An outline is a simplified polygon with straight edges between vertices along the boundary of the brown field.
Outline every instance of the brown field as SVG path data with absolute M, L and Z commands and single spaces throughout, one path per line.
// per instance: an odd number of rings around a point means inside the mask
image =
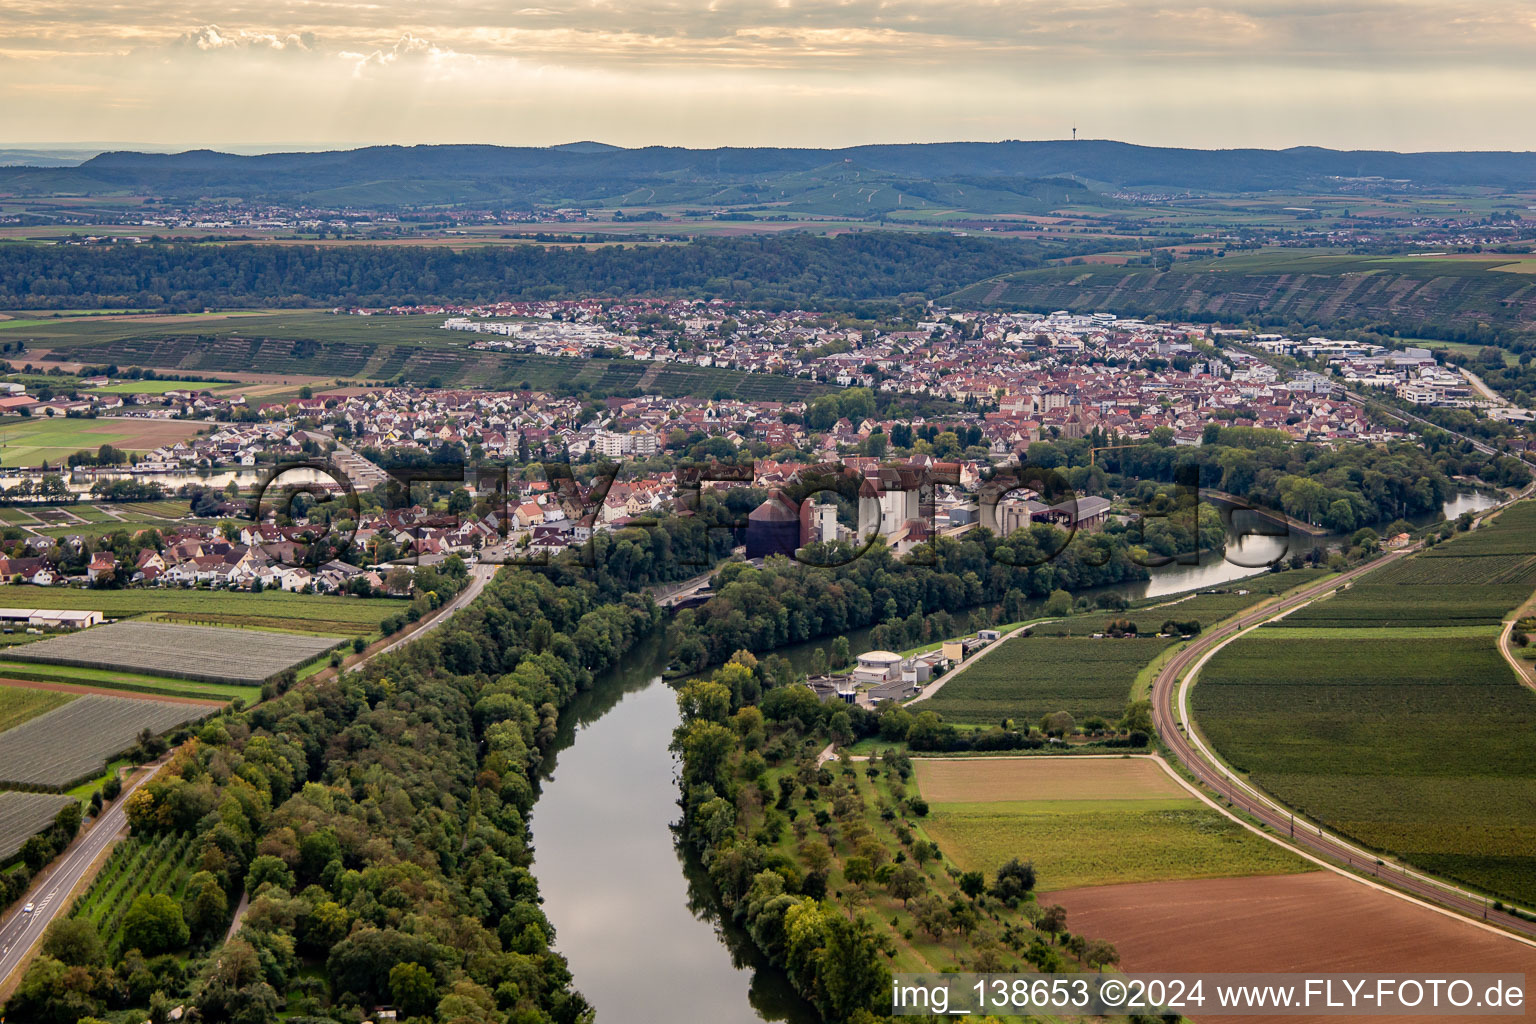
M 1155 760 L 1144 757 L 1041 757 L 1037 756 L 961 759 L 916 758 L 913 762 L 920 791 L 930 803 L 1017 801 L 1062 801 L 1182 798 L 1188 795 Z
M 1508 972 L 1536 976 L 1536 948 L 1353 881 L 1327 870 L 1298 875 L 1141 883 L 1058 891 L 1048 899 L 1067 908 L 1070 930 L 1115 944 L 1127 972 L 1258 972 L 1377 973 Z M 1297 1024 L 1313 1021 L 1323 1024 L 1337 1017 L 1198 1015 L 1198 1021 L 1240 1024 L 1271 1020 Z M 1448 1021 L 1450 1017 L 1392 1015 L 1393 1023 Z

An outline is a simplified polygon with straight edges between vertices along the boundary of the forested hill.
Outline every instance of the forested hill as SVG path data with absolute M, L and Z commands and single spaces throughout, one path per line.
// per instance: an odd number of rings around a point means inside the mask
M 74 168 L 0 168 L 0 188 L 29 194 L 142 190 L 164 195 L 317 196 L 329 191 L 393 185 L 401 196 L 426 201 L 442 192 L 444 199 L 498 196 L 531 199 L 620 197 L 636 186 L 709 186 L 699 201 L 726 185 L 773 189 L 804 184 L 806 177 L 831 182 L 852 171 L 869 177 L 935 182 L 962 178 L 1043 179 L 1067 178 L 1109 187 L 1141 186 L 1208 191 L 1244 191 L 1316 187 L 1345 179 L 1376 178 L 1422 186 L 1527 185 L 1536 180 L 1536 153 L 1492 152 L 1401 153 L 1380 151 L 1341 151 L 1317 148 L 1206 150 L 1147 147 L 1106 140 L 868 145 L 838 149 L 649 147 L 630 149 L 590 144 L 544 148 L 472 145 L 382 146 L 343 151 L 242 156 L 203 150 L 172 154 L 105 152 Z
M 284 307 L 403 304 L 646 295 L 735 298 L 766 305 L 807 306 L 944 294 L 984 278 L 1040 265 L 1039 247 L 1027 242 L 906 232 L 855 232 L 832 237 L 793 235 L 706 239 L 680 245 L 545 248 L 534 244 L 454 251 L 445 247 L 213 245 L 177 244 L 100 247 L 0 247 L 0 308 L 118 307 L 187 310 L 249 306 Z

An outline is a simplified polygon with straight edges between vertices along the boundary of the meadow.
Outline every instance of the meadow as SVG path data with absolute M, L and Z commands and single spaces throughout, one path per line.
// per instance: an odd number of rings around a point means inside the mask
M 1528 810 L 1536 804 L 1536 694 L 1521 684 L 1496 649 L 1501 620 L 1536 588 L 1526 562 L 1536 547 L 1536 503 L 1525 502 L 1501 513 L 1487 524 L 1380 571 L 1332 599 L 1319 601 L 1222 649 L 1204 669 L 1192 694 L 1199 729 L 1232 767 L 1291 807 L 1370 847 L 1506 899 L 1536 904 L 1536 825 Z
M 922 827 L 960 869 L 990 872 L 1013 857 L 1034 862 L 1041 891 L 1158 880 L 1282 874 L 1313 869 L 1311 865 L 1287 850 L 1255 834 L 1186 793 L 1157 763 L 1147 758 L 1014 758 L 972 758 L 952 763 L 918 759 L 914 762 L 919 788 L 932 807 Z
M 36 416 L 32 417 L 6 417 L 0 421 L 0 464 L 7 468 L 38 466 L 44 461 L 56 466 L 73 453 L 82 450 L 96 451 L 104 443 L 124 451 L 143 452 L 192 437 L 206 428 L 206 424 L 187 421 L 140 419 L 116 417 L 77 418 Z

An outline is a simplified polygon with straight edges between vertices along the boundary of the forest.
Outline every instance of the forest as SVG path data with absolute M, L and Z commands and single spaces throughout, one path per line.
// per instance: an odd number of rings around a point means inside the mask
M 679 612 L 668 628 L 669 651 L 677 669 L 695 672 L 723 661 L 738 650 L 765 652 L 789 644 L 879 624 L 876 646 L 900 647 L 948 621 L 953 613 L 994 602 L 1021 611 L 1026 601 L 1076 589 L 1148 578 L 1148 569 L 1132 560 L 1126 540 L 1102 534 L 1073 538 L 1055 527 L 1039 524 L 1002 539 L 984 530 L 924 545 L 900 558 L 879 542 L 840 565 L 834 552 L 813 544 L 806 563 L 773 558 L 761 570 L 745 563 L 726 564 L 714 578 L 714 595 L 700 607 Z
M 536 767 L 554 738 L 559 710 L 658 624 L 660 611 L 646 598 L 604 603 L 596 588 L 564 570 L 503 573 L 446 627 L 350 674 L 310 681 L 247 710 L 215 718 L 178 747 L 169 765 L 127 799 L 132 836 L 142 840 L 190 834 L 196 894 L 147 898 L 127 932 L 134 947 L 113 958 L 87 917 L 57 921 L 5 1009 L 7 1019 L 66 1024 L 131 1007 L 148 1008 L 156 1021 L 172 1006 L 188 1003 L 204 1021 L 273 1024 L 281 1011 L 295 1019 L 361 1020 L 377 1004 L 395 1005 L 403 1018 L 575 1024 L 587 1014 L 539 904 L 526 819 L 537 792 Z M 219 945 L 243 891 L 251 901 L 235 937 Z
M 684 245 L 583 247 L 495 246 L 458 251 L 438 246 L 307 246 L 161 244 L 130 246 L 0 246 L 0 308 L 57 309 L 130 307 L 172 311 L 200 311 L 206 308 L 374 306 L 656 295 L 737 299 L 767 306 L 834 305 L 912 295 L 933 298 L 985 277 L 1039 265 L 1041 248 L 1030 243 L 913 232 L 873 231 L 826 237 L 798 234 L 697 240 Z

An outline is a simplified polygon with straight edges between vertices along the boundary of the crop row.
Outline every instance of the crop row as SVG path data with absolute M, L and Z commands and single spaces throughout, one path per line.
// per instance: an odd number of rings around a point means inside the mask
M 87 668 L 118 669 L 207 682 L 257 684 L 321 654 L 337 645 L 339 638 L 141 621 L 125 621 L 48 639 L 8 653 L 18 660 Z
M 913 711 L 930 709 L 939 712 L 948 722 L 990 724 L 1012 717 L 1022 724 L 1032 723 L 1044 715 L 1065 709 L 1079 721 L 1095 714 L 1113 722 L 1121 716 L 1137 673 L 1169 644 L 1169 640 L 1015 637 L 970 667 L 923 704 L 914 705 Z
M 49 827 L 60 810 L 72 801 L 71 797 L 49 794 L 8 791 L 0 793 L 0 862 L 8 860 L 18 852 L 27 839 Z
M 133 837 L 120 844 L 91 886 L 72 908 L 71 916 L 87 918 L 97 925 L 98 932 L 110 946 L 117 940 L 123 916 L 140 893 L 165 893 L 179 897 L 191 873 L 194 849 L 190 835 L 169 834 L 157 839 Z
M 99 771 L 109 758 L 132 746 L 145 728 L 155 735 L 211 713 L 208 705 L 109 696 L 89 694 L 0 734 L 0 781 L 18 784 L 61 787 Z

